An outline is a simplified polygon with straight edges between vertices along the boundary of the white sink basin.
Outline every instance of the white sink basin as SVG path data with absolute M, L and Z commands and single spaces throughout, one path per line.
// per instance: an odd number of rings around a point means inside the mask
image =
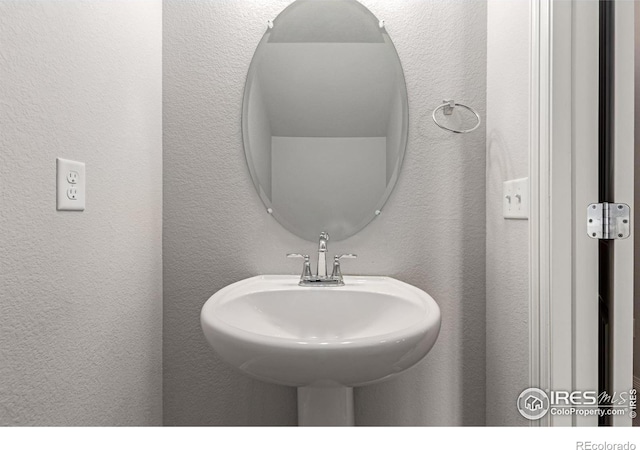
M 389 277 L 344 277 L 344 287 L 299 287 L 297 276 L 257 276 L 229 285 L 212 296 L 204 305 L 201 315 L 202 328 L 209 343 L 224 360 L 249 375 L 267 382 L 298 387 L 309 386 L 360 386 L 386 379 L 413 366 L 425 356 L 436 341 L 440 325 L 440 311 L 434 300 L 422 290 Z
M 374 383 L 394 376 L 416 364 L 426 355 L 436 341 L 440 326 L 440 311 L 434 300 L 422 290 L 389 277 L 344 277 L 345 287 L 299 287 L 297 276 L 257 276 L 229 285 L 212 296 L 201 309 L 201 324 L 207 341 L 222 358 L 246 374 L 267 382 L 298 387 L 298 411 L 300 425 L 353 425 L 353 387 Z

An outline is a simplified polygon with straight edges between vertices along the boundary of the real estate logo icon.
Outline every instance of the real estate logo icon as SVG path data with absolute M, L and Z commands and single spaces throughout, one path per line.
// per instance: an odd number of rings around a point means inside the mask
M 517 400 L 517 408 L 521 415 L 527 419 L 532 420 L 536 420 L 545 416 L 549 412 L 550 403 L 548 395 L 540 389 L 536 388 L 527 388 L 519 396 Z

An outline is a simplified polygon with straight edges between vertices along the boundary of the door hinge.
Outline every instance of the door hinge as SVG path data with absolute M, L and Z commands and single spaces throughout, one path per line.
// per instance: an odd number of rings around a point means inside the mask
M 596 239 L 627 239 L 630 235 L 630 208 L 627 204 L 617 203 L 604 203 L 589 204 L 587 215 L 587 230 L 590 237 Z

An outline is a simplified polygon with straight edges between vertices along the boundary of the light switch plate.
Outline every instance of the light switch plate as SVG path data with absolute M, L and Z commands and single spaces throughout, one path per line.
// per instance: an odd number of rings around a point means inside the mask
M 83 211 L 85 208 L 85 193 L 86 189 L 85 168 L 85 164 L 81 162 L 73 161 L 61 158 L 57 158 L 57 211 Z
M 523 178 L 503 182 L 503 215 L 505 219 L 529 219 L 529 182 L 528 178 Z

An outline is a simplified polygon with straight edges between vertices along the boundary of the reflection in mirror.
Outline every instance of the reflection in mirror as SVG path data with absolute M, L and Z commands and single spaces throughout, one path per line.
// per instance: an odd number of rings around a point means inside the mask
M 243 129 L 245 152 L 252 177 L 261 199 L 283 226 L 300 237 L 314 241 L 322 230 L 329 232 L 333 240 L 342 240 L 356 233 L 370 222 L 385 203 L 397 179 L 405 150 L 408 121 L 407 93 L 399 58 L 389 37 L 377 18 L 361 4 L 353 0 L 296 0 L 278 16 L 259 44 L 250 67 L 244 96 Z

